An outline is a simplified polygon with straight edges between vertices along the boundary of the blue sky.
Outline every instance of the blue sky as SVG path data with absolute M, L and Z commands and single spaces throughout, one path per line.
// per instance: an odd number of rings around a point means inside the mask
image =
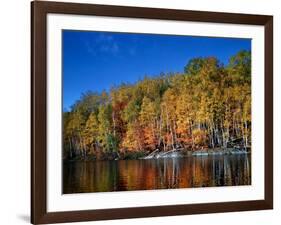
M 189 60 L 195 57 L 216 56 L 222 63 L 227 64 L 230 57 L 242 49 L 247 50 L 251 49 L 251 39 L 219 38 L 166 35 L 144 34 L 136 34 L 86 31 L 77 31 L 63 30 L 63 108 L 67 110 L 75 101 L 79 99 L 82 93 L 89 90 L 100 92 L 104 90 L 109 90 L 112 86 L 121 84 L 122 82 L 129 83 L 134 83 L 145 76 L 155 76 L 161 73 L 172 72 L 183 72 L 184 67 Z

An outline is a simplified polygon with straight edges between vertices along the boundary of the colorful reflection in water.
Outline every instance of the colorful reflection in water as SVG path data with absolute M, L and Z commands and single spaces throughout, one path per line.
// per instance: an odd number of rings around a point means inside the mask
M 251 185 L 251 155 L 243 154 L 239 155 L 207 156 L 203 156 L 179 158 L 154 159 L 148 160 L 124 160 L 110 161 L 72 162 L 64 163 L 63 174 L 63 194 L 72 193 L 101 192 L 141 190 L 161 189 L 182 188 L 203 187 L 224 186 Z

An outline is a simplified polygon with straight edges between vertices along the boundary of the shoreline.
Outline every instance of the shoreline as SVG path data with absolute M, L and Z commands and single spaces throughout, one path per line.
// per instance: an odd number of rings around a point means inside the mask
M 143 152 L 139 153 L 135 152 L 129 152 L 121 154 L 108 154 L 108 155 L 98 159 L 95 155 L 91 154 L 86 156 L 78 156 L 74 158 L 70 159 L 63 159 L 63 162 L 92 161 L 102 161 L 135 160 L 145 160 L 152 159 L 175 158 L 192 157 L 213 156 L 217 156 L 234 155 L 251 154 L 251 151 L 246 151 L 243 149 L 239 149 L 227 148 L 225 149 L 208 149 L 198 150 L 194 151 L 185 149 L 184 150 L 180 149 L 176 149 L 164 152 L 160 152 L 156 150 L 151 153 Z

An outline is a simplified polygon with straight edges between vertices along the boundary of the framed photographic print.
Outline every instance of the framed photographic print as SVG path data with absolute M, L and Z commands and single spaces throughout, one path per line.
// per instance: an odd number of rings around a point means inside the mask
M 36 224 L 192 214 L 269 209 L 273 208 L 273 16 L 130 7 L 36 1 L 31 3 L 32 11 L 32 72 L 31 97 L 32 101 L 31 198 L 31 222 Z

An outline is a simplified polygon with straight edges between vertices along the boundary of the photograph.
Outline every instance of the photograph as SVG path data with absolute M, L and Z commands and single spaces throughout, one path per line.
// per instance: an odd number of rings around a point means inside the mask
M 251 39 L 243 38 L 234 38 L 157 34 L 67 30 L 62 30 L 62 118 L 63 194 L 146 190 L 251 185 Z

